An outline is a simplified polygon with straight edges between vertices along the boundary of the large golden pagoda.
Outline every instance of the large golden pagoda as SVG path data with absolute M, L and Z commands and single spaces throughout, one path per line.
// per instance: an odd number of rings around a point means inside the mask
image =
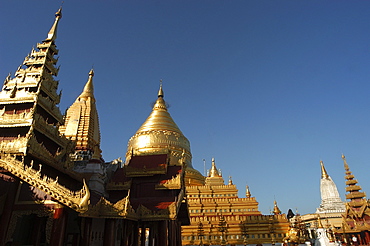
M 200 173 L 192 167 L 192 157 L 190 149 L 190 144 L 188 140 L 181 131 L 172 118 L 167 109 L 161 84 L 158 94 L 158 96 L 151 113 L 135 134 L 129 139 L 126 155 L 126 163 L 129 161 L 132 155 L 140 155 L 155 154 L 167 152 L 170 154 L 170 165 L 178 165 L 180 161 L 185 163 L 186 167 L 185 181 L 187 185 L 204 185 L 204 178 Z
M 258 208 L 258 203 L 255 197 L 252 197 L 248 185 L 246 188 L 246 197 L 242 198 L 238 197 L 238 189 L 233 183 L 230 176 L 227 186 L 224 184 L 224 180 L 221 173 L 216 167 L 215 159 L 212 157 L 212 166 L 205 181 L 205 185 L 189 186 L 186 187 L 189 207 L 190 219 L 190 225 L 182 227 L 183 232 L 182 245 L 233 245 L 267 243 L 281 242 L 289 228 L 289 223 L 285 215 L 281 213 L 275 200 L 273 215 L 262 215 Z

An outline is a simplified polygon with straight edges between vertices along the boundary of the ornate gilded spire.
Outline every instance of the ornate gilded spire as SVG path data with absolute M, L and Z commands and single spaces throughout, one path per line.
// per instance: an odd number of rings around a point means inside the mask
M 328 175 L 326 170 L 324 166 L 324 164 L 322 160 L 320 160 L 321 170 L 322 178 L 327 178 L 325 179 L 329 178 L 329 175 Z
M 158 97 L 162 97 L 163 99 L 164 95 L 162 84 L 162 80 L 160 80 L 160 88 L 158 92 Z
M 87 155 L 90 157 L 83 157 L 83 159 L 101 159 L 100 138 L 99 120 L 95 102 L 93 83 L 94 72 L 92 68 L 89 73 L 89 76 L 82 92 L 75 101 L 68 109 L 65 116 L 65 125 L 60 126 L 60 132 L 70 139 L 76 141 L 76 151 L 82 154 L 82 151 L 88 151 L 83 155 Z M 80 157 L 76 155 L 76 160 L 80 159 Z
M 346 186 L 347 184 L 346 191 L 349 193 L 346 195 L 346 199 L 351 199 L 349 200 L 353 201 L 361 199 L 364 199 L 366 196 L 365 192 L 361 192 L 362 189 L 360 185 L 358 185 L 358 181 L 355 178 L 355 177 L 350 170 L 345 157 L 342 153 L 342 157 L 344 164 L 345 171 Z
M 248 185 L 246 185 L 246 197 L 249 198 L 251 197 L 251 193 Z
M 51 28 L 46 39 L 47 40 L 54 41 L 56 39 L 57 35 L 57 28 L 59 21 L 62 17 L 62 7 L 60 7 L 58 11 L 55 14 L 55 19 L 54 23 Z
M 215 159 L 213 157 L 212 159 L 212 166 L 210 172 L 209 170 L 209 175 L 207 176 L 212 177 L 220 177 L 223 175 L 220 175 L 216 167 L 215 163 Z
M 364 229 L 362 228 L 369 228 L 370 224 L 367 217 L 369 216 L 370 212 L 370 207 L 369 207 L 365 192 L 360 191 L 362 190 L 355 177 L 350 170 L 345 157 L 342 153 L 342 158 L 344 162 L 346 185 L 347 185 L 346 190 L 347 194 L 346 195 L 347 202 L 346 203 L 346 209 L 343 218 L 345 223 L 343 224 L 352 225 L 354 231 L 359 231 Z
M 83 91 L 78 98 L 81 99 L 86 100 L 87 98 L 91 98 L 92 101 L 95 102 L 94 92 L 93 81 L 94 71 L 92 68 L 89 73 L 89 77 L 87 83 L 86 83 L 84 88 Z
M 206 185 L 214 185 L 212 186 L 224 185 L 224 180 L 221 174 L 217 169 L 216 167 L 215 160 L 216 159 L 212 158 L 212 166 L 210 170 L 209 171 L 208 177 L 206 179 Z M 230 176 L 229 184 L 230 186 L 230 182 L 231 178 Z M 232 185 L 232 180 L 231 183 Z
M 170 131 L 183 135 L 181 131 L 172 118 L 168 112 L 166 104 L 164 99 L 164 95 L 163 90 L 161 85 L 158 93 L 158 97 L 153 107 L 152 113 L 150 115 L 136 133 L 136 134 L 148 131 L 160 131 L 164 130 L 166 131 Z
M 276 214 L 281 214 L 281 211 L 277 205 L 277 203 L 275 199 L 274 201 L 274 205 L 273 214 L 278 215 Z

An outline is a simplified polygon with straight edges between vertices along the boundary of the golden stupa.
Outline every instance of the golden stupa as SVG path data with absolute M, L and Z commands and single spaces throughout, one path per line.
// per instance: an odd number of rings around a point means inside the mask
M 186 166 L 186 172 L 185 179 L 186 185 L 204 185 L 204 176 L 192 167 L 192 157 L 190 149 L 190 144 L 187 138 L 183 134 L 172 118 L 167 109 L 161 84 L 158 94 L 158 97 L 150 115 L 134 135 L 129 139 L 126 155 L 126 164 L 132 155 L 140 155 L 157 154 L 167 152 L 170 156 L 170 165 L 181 165 L 184 163 Z

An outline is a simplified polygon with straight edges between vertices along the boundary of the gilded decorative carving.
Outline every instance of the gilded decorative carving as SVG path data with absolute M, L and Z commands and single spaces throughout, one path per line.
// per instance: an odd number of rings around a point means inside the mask
M 47 111 L 56 118 L 59 122 L 63 122 L 63 118 L 58 107 L 54 105 L 56 103 L 47 98 L 41 96 L 41 95 L 37 97 L 37 103 L 38 103 Z
M 65 168 L 69 169 L 72 168 L 72 162 L 71 162 L 68 157 L 67 160 L 63 162 L 63 165 L 59 162 L 68 151 L 68 153 L 72 152 L 73 146 L 72 144 L 71 144 L 63 149 L 58 150 L 55 155 L 52 155 L 43 144 L 37 141 L 35 136 L 31 135 L 29 138 L 28 145 L 28 149 L 29 153 L 34 155 L 46 162 L 57 169 Z
M 27 150 L 28 139 L 25 137 L 18 137 L 17 139 L 9 140 L 2 140 L 0 143 L 0 150 L 3 152 L 21 153 L 25 154 Z
M 0 120 L 2 125 L 19 124 L 31 124 L 33 112 L 30 112 L 18 114 L 4 114 L 4 110 L 0 110 Z
M 93 205 L 89 205 L 88 210 L 82 213 L 81 216 L 86 217 L 101 218 L 99 217 L 110 218 L 122 218 L 138 220 L 156 220 L 171 219 L 175 219 L 178 213 L 179 205 L 182 201 L 182 199 L 178 199 L 174 202 L 169 205 L 167 209 L 161 209 L 156 211 L 149 209 L 143 205 L 139 205 L 137 209 L 133 209 L 130 203 L 130 197 L 128 194 L 126 197 L 113 204 L 104 198 L 101 198 L 97 204 Z
M 167 182 L 161 183 L 156 185 L 156 189 L 181 189 L 182 187 L 182 181 L 181 176 L 183 176 L 179 173 L 175 177 L 171 177 L 173 178 L 166 181 Z
M 41 116 L 37 114 L 34 116 L 33 126 L 37 129 L 42 132 L 60 145 L 63 146 L 67 144 L 68 144 L 69 140 L 65 137 L 60 135 L 58 127 L 51 124 L 48 124 L 45 119 Z
M 2 154 L 0 157 L 0 167 L 4 168 L 22 180 L 48 194 L 59 202 L 79 212 L 83 212 L 88 209 L 90 193 L 88 188 L 84 180 L 84 185 L 82 189 L 78 191 L 72 191 L 63 186 L 58 183 L 58 181 L 46 176 L 47 175 L 41 176 L 41 171 L 42 167 L 40 163 L 39 170 L 35 170 L 32 166 L 24 166 L 23 162 L 16 159 L 16 157 L 10 155 Z
M 102 197 L 97 204 L 93 205 L 90 205 L 87 211 L 82 213 L 81 216 L 88 217 L 93 217 L 97 218 L 101 217 L 108 218 L 123 218 L 138 219 L 138 217 L 135 211 L 132 207 L 129 200 L 129 195 L 114 204 Z

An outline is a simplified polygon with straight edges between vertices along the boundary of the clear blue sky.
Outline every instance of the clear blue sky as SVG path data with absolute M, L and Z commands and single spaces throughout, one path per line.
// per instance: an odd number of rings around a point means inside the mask
M 244 197 L 246 183 L 259 203 L 261 212 L 268 214 L 275 198 L 283 212 L 291 208 L 303 214 L 314 212 L 319 205 L 320 160 L 324 161 L 327 171 L 337 184 L 342 199 L 344 199 L 344 171 L 340 153 L 345 153 L 351 169 L 365 192 L 370 192 L 369 172 L 370 154 L 370 1 L 329 1 L 301 0 L 283 1 L 245 0 L 127 1 L 66 1 L 63 6 L 63 17 L 59 26 L 57 45 L 60 50 L 60 72 L 58 77 L 63 94 L 60 106 L 62 113 L 81 92 L 92 66 L 95 70 L 94 85 L 100 119 L 103 155 L 106 161 L 125 155 L 128 140 L 144 121 L 151 111 L 151 103 L 155 101 L 160 79 L 163 79 L 165 99 L 171 106 L 169 110 L 175 121 L 191 143 L 194 167 L 203 172 L 203 158 L 209 168 L 213 156 L 218 167 L 222 169 L 225 181 L 230 174 L 239 189 L 240 196 Z M 45 38 L 61 2 L 48 0 L 0 1 L 0 76 L 5 79 L 9 72 L 14 72 L 34 45 Z

